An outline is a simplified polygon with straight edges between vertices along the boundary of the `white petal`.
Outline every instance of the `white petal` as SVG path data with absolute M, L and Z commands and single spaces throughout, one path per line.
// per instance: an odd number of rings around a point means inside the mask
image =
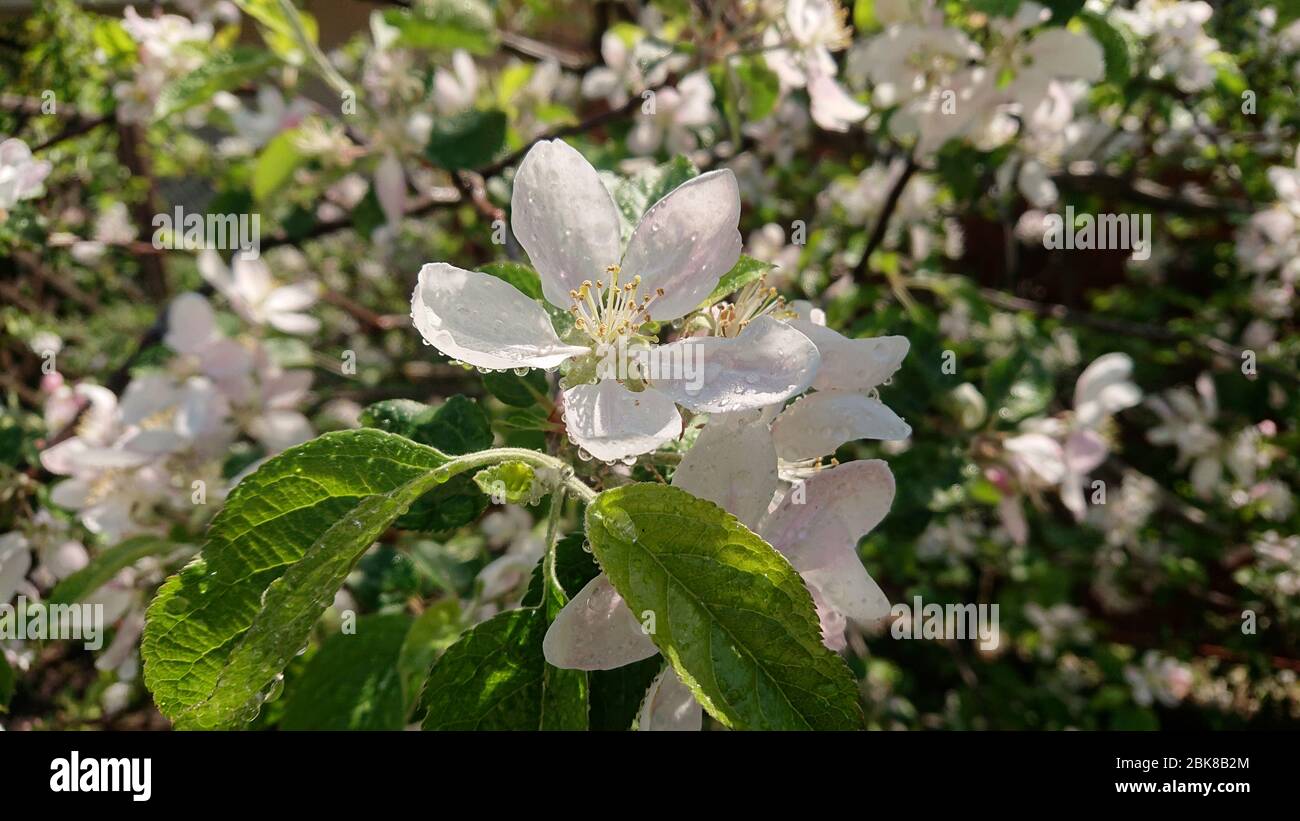
M 779 458 L 790 462 L 830 455 L 844 443 L 861 439 L 902 440 L 911 436 L 911 427 L 880 401 L 859 394 L 834 391 L 822 391 L 803 397 L 784 410 L 773 423 L 772 432 Z
M 293 410 L 269 410 L 249 421 L 249 433 L 266 447 L 270 452 L 279 452 L 311 439 L 314 435 L 314 431 L 309 421 L 300 412 Z
M 1102 418 L 1123 409 L 1135 406 L 1141 399 L 1141 390 L 1129 380 L 1134 366 L 1131 358 L 1124 353 L 1109 353 L 1100 357 L 1089 365 L 1081 374 L 1075 385 L 1074 402 L 1077 424 L 1087 427 L 1097 424 Z
M 1051 27 L 1037 34 L 1025 48 L 1026 53 L 1033 59 L 1033 70 L 1045 71 L 1054 77 L 1076 78 L 1096 82 L 1103 78 L 1104 70 L 1104 60 L 1102 48 L 1092 37 L 1060 27 Z
M 873 529 L 887 514 L 895 495 L 895 482 L 887 464 L 880 460 L 859 460 L 819 471 L 787 494 L 760 527 L 760 535 L 788 558 L 800 573 L 834 565 L 837 558 L 846 555 L 857 558 L 856 547 L 861 537 Z
M 863 120 L 869 113 L 869 109 L 855 100 L 831 77 L 819 73 L 811 78 L 808 83 L 812 118 L 818 126 L 829 131 L 846 132 L 851 124 Z
M 167 316 L 167 333 L 164 339 L 166 345 L 179 353 L 192 354 L 202 354 L 218 334 L 215 315 L 207 300 L 197 293 L 185 293 L 176 297 L 169 306 Z
M 755 529 L 768 507 L 778 487 L 776 451 L 771 433 L 762 418 L 762 410 L 711 416 L 673 475 L 672 484 L 698 497 L 712 501 L 734 515 L 751 530 Z
M 448 356 L 478 367 L 497 369 L 524 367 L 550 368 L 587 349 L 561 343 L 542 307 L 505 281 L 487 274 L 467 271 L 444 263 L 429 263 L 421 269 L 412 300 L 412 317 L 415 325 L 425 339 Z
M 620 667 L 655 655 L 659 652 L 634 615 L 602 573 L 586 585 L 557 615 L 544 637 L 543 651 L 548 664 L 565 669 L 604 670 Z
M 860 625 L 868 625 L 887 617 L 890 611 L 890 604 L 887 597 L 876 582 L 868 573 L 856 554 L 843 554 L 834 558 L 830 564 L 803 574 L 804 581 L 818 589 L 821 595 L 834 610 L 849 620 Z
M 606 379 L 596 384 L 581 385 L 567 390 L 563 393 L 565 423 L 569 439 L 597 459 L 612 461 L 650 452 L 681 434 L 682 424 L 681 417 L 671 397 L 652 388 L 635 394 L 614 380 Z
M 407 200 L 407 187 L 405 174 L 400 161 L 393 152 L 387 152 L 374 171 L 374 190 L 382 211 L 389 224 L 398 224 L 404 216 Z
M 321 325 L 320 320 L 307 314 L 288 312 L 271 312 L 266 317 L 267 323 L 280 332 L 296 335 L 309 335 L 315 333 Z
M 273 288 L 274 282 L 265 261 L 261 258 L 247 259 L 237 254 L 232 261 L 234 289 L 237 295 L 251 306 L 259 306 Z
M 313 282 L 305 282 L 292 285 L 283 286 L 275 289 L 268 295 L 264 303 L 264 308 L 269 312 L 297 312 L 310 308 L 318 299 L 318 286 Z
M 681 362 L 681 368 L 660 368 L 671 371 L 666 377 L 652 380 L 654 387 L 668 394 L 681 404 L 698 412 L 719 413 L 752 409 L 781 402 L 805 390 L 816 375 L 821 361 L 817 347 L 803 334 L 786 323 L 764 316 L 753 321 L 735 338 L 713 337 L 693 337 L 679 340 L 656 350 L 661 363 Z
M 15 531 L 0 537 L 0 604 L 8 604 L 30 569 L 32 555 L 25 537 Z
M 700 731 L 703 724 L 703 710 L 689 690 L 680 680 L 671 666 L 667 666 L 653 681 L 647 691 L 638 718 L 638 729 L 642 731 Z
M 698 306 L 716 286 L 719 278 L 737 264 L 743 243 L 738 228 L 740 210 L 739 188 L 730 168 L 707 173 L 683 183 L 646 211 L 629 241 L 622 265 L 624 282 L 637 274 L 643 278 L 639 293 L 651 294 L 660 287 L 666 292 L 650 305 L 649 313 L 654 320 L 671 320 L 683 316 Z
M 1019 190 L 1029 203 L 1037 208 L 1048 208 L 1056 202 L 1059 196 L 1059 191 L 1045 166 L 1040 162 L 1029 160 L 1022 165 L 1017 176 L 1017 186 Z
M 823 644 L 829 649 L 836 652 L 843 650 L 847 645 L 845 631 L 847 624 L 845 616 L 828 601 L 818 586 L 810 582 L 805 575 L 805 585 L 812 597 L 819 622 L 823 639 Z
M 604 278 L 607 267 L 618 263 L 620 252 L 620 218 L 614 202 L 595 170 L 579 152 L 559 139 L 536 144 L 523 160 L 514 179 L 511 223 L 514 232 L 539 274 L 545 297 L 554 305 L 567 308 L 571 302 L 568 292 L 578 289 L 584 280 L 595 281 Z
M 233 282 L 229 269 L 216 251 L 205 249 L 200 252 L 196 260 L 196 266 L 201 276 L 218 291 L 227 295 L 233 290 Z
M 806 320 L 791 320 L 789 324 L 810 338 L 820 351 L 821 365 L 811 386 L 815 389 L 865 393 L 885 382 L 898 369 L 910 348 L 910 342 L 903 336 L 891 336 L 851 339 L 833 330 Z
M 1050 486 L 1059 483 L 1064 476 L 1066 471 L 1063 452 L 1058 442 L 1049 436 L 1037 433 L 1027 433 L 1006 440 L 1003 445 L 1012 465 L 1022 477 Z

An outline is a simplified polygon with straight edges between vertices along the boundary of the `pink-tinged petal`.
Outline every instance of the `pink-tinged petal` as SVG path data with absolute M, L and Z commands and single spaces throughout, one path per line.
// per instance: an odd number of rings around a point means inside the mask
M 646 211 L 630 239 L 622 264 L 621 282 L 638 275 L 642 277 L 639 293 L 650 294 L 661 288 L 665 291 L 650 304 L 648 312 L 655 321 L 672 320 L 683 316 L 699 306 L 716 286 L 719 279 L 735 265 L 740 256 L 742 241 L 738 226 L 740 211 L 739 188 L 730 168 L 707 173 L 683 183 Z
M 642 731 L 700 731 L 703 725 L 703 710 L 689 690 L 680 680 L 671 666 L 667 666 L 653 681 L 647 691 L 638 718 L 638 729 Z
M 497 369 L 528 367 L 553 368 L 571 356 L 585 352 L 585 348 L 563 344 L 556 334 L 544 309 L 508 283 L 491 275 L 463 270 L 445 263 L 429 263 L 421 269 L 412 300 L 412 317 L 415 325 L 426 341 L 448 356 L 478 367 Z
M 179 353 L 186 354 L 203 355 L 219 334 L 214 313 L 206 298 L 196 293 L 185 293 L 176 297 L 169 306 L 167 316 L 167 333 L 163 340 L 166 345 Z
M 1011 494 L 1003 496 L 998 505 L 999 517 L 1003 527 L 1016 545 L 1021 546 L 1027 544 L 1028 534 L 1028 526 L 1024 513 L 1021 500 L 1018 495 Z
M 511 224 L 514 232 L 539 274 L 545 298 L 556 306 L 566 308 L 572 303 L 568 292 L 579 289 L 582 282 L 606 279 L 607 268 L 618 263 L 620 254 L 620 218 L 614 201 L 595 170 L 579 152 L 559 139 L 536 143 L 521 163 L 513 183 Z
M 248 422 L 249 433 L 266 447 L 268 451 L 279 452 L 307 441 L 316 434 L 305 416 L 294 410 L 269 410 Z
M 204 373 L 216 380 L 225 381 L 247 374 L 253 369 L 253 354 L 242 345 L 232 339 L 220 339 L 211 342 L 201 354 L 201 360 Z
M 310 388 L 313 378 L 312 371 L 300 369 L 296 370 L 279 371 L 262 378 L 262 398 L 268 407 L 280 409 L 291 409 L 297 406 Z
M 1037 484 L 1052 486 L 1060 482 L 1066 471 L 1064 452 L 1058 442 L 1050 436 L 1038 433 L 1027 433 L 1006 440 L 1003 445 L 1010 462 L 1022 479 Z
M 16 531 L 0 536 L 0 604 L 8 604 L 26 577 L 31 565 L 31 552 L 26 538 Z
M 860 394 L 835 391 L 822 391 L 805 396 L 784 410 L 773 423 L 772 432 L 779 458 L 791 462 L 829 455 L 845 443 L 862 439 L 901 440 L 911 436 L 911 427 L 880 401 Z
M 612 586 L 605 575 L 601 574 L 591 581 L 561 609 L 547 631 L 543 643 L 544 656 L 551 665 L 565 669 L 604 670 L 620 667 L 655 655 L 658 651 L 635 616 Z
M 759 410 L 711 416 L 673 475 L 672 484 L 698 497 L 712 501 L 734 515 L 751 530 L 756 529 L 778 487 L 777 454 L 771 434 Z
M 678 437 L 682 429 L 681 417 L 671 397 L 653 388 L 634 393 L 613 379 L 606 379 L 596 384 L 580 385 L 565 391 L 563 395 L 565 424 L 568 436 L 576 444 L 595 458 L 605 461 L 612 461 L 651 452 L 662 444 Z
M 39 552 L 41 565 L 51 573 L 56 579 L 62 579 L 86 567 L 89 562 L 89 555 L 85 547 L 81 542 L 74 540 L 66 540 L 59 542 L 51 542 L 42 546 Z M 0 592 L 0 601 L 4 601 L 2 592 Z
M 1142 392 L 1130 379 L 1133 369 L 1133 362 L 1128 355 L 1121 353 L 1109 353 L 1098 358 L 1081 373 L 1075 387 L 1074 402 L 1077 423 L 1085 427 L 1091 427 L 1099 423 L 1103 418 L 1116 412 L 1136 405 L 1142 399 Z
M 781 402 L 805 390 L 817 374 L 821 360 L 817 348 L 805 335 L 783 322 L 764 316 L 753 321 L 736 337 L 691 337 L 657 348 L 661 378 L 651 379 L 653 386 L 671 396 L 679 403 L 698 412 L 722 413 L 759 408 Z
M 1108 447 L 1103 439 L 1096 433 L 1090 430 L 1072 432 L 1066 440 L 1063 450 L 1064 458 L 1070 472 L 1085 476 L 1103 463 L 1108 453 Z
M 897 371 L 910 348 L 910 342 L 903 336 L 889 336 L 855 339 L 846 337 L 833 330 L 806 320 L 791 320 L 789 324 L 807 336 L 817 347 L 821 356 L 821 365 L 811 387 L 820 390 L 866 393 L 882 384 Z
M 805 585 L 812 597 L 820 625 L 824 645 L 835 653 L 844 650 L 847 645 L 845 633 L 847 622 L 845 616 L 829 603 L 818 586 L 810 582 L 805 575 Z
M 828 131 L 841 132 L 847 131 L 851 124 L 863 120 L 871 111 L 852 97 L 830 76 L 818 73 L 809 78 L 807 89 L 810 97 L 810 111 L 813 121 L 820 127 Z
M 394 153 L 390 152 L 384 155 L 374 172 L 374 190 L 381 209 L 389 225 L 395 225 L 401 221 L 405 213 L 407 202 L 407 186 L 406 177 L 400 161 Z
M 859 460 L 816 472 L 801 485 L 796 484 L 760 526 L 759 532 L 771 545 L 787 557 L 800 573 L 835 565 L 839 557 L 850 556 L 857 560 L 856 547 L 861 537 L 871 531 L 887 514 L 895 495 L 895 482 L 888 465 L 882 460 Z

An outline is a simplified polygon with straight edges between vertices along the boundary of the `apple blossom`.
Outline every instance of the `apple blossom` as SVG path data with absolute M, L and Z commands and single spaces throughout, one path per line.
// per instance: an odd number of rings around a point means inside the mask
M 645 453 L 680 435 L 682 424 L 677 404 L 708 414 L 764 406 L 804 390 L 819 364 L 817 349 L 803 334 L 771 318 L 760 318 L 735 339 L 689 338 L 658 346 L 646 323 L 675 320 L 695 310 L 740 256 L 739 196 L 730 170 L 710 172 L 683 183 L 646 211 L 624 249 L 620 249 L 620 221 L 613 199 L 590 164 L 566 143 L 558 140 L 536 144 L 519 166 L 512 199 L 512 226 L 537 270 L 547 302 L 572 314 L 573 326 L 562 341 L 545 310 L 502 279 L 439 262 L 423 266 L 412 300 L 412 319 L 425 340 L 449 357 L 483 369 L 555 368 L 567 362 L 563 406 L 569 439 L 596 458 L 611 462 Z M 683 373 L 647 374 L 641 371 L 621 379 L 604 372 L 602 361 L 631 347 L 648 350 L 663 362 L 703 362 L 697 385 Z

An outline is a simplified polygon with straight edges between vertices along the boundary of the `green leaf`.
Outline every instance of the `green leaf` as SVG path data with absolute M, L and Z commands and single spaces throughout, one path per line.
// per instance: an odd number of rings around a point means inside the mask
M 486 3 L 476 0 L 432 0 L 421 4 L 418 12 L 413 13 L 400 9 L 388 9 L 383 12 L 383 21 L 399 30 L 397 45 L 405 47 L 451 51 L 460 48 L 482 56 L 491 53 L 495 46 L 496 34 L 491 10 Z
M 750 121 L 761 120 L 773 111 L 779 96 L 780 88 L 779 78 L 758 55 L 735 61 L 734 68 L 736 76 L 746 93 L 742 103 L 742 108 Z
M 48 602 L 52 604 L 72 604 L 80 601 L 97 590 L 116 576 L 118 572 L 147 556 L 163 554 L 176 550 L 178 546 L 166 540 L 150 535 L 141 535 L 124 541 L 95 556 L 86 566 L 59 582 L 50 594 Z
M 211 524 L 201 556 L 166 581 L 148 610 L 142 646 L 145 681 L 159 709 L 179 727 L 230 727 L 253 718 L 267 688 L 299 649 L 355 563 L 405 508 L 437 483 L 434 470 L 448 461 L 442 453 L 387 433 L 366 429 L 330 433 L 273 457 L 237 486 Z
M 646 169 L 628 178 L 619 178 L 607 183 L 620 214 L 623 242 L 627 241 L 646 210 L 683 183 L 699 175 L 699 171 L 689 159 L 679 155 L 666 163 Z
M 525 608 L 502 613 L 474 627 L 444 653 L 431 670 L 422 702 L 427 714 L 422 726 L 427 730 L 500 730 L 587 729 L 585 677 L 580 671 L 559 670 L 545 663 L 541 644 L 549 623 L 542 608 Z
M 363 616 L 356 621 L 354 634 L 338 632 L 325 640 L 293 687 L 281 727 L 287 730 L 399 730 L 405 725 L 407 712 L 403 681 L 398 664 L 401 650 L 412 625 L 411 617 L 403 613 Z
M 542 299 L 543 295 L 539 274 L 528 265 L 507 261 L 499 261 L 480 266 L 476 270 L 498 278 L 512 285 L 521 292 L 534 299 Z
M 289 3 L 287 8 L 278 0 L 234 0 L 237 6 L 257 22 L 264 40 L 272 52 L 287 62 L 298 66 L 303 61 L 304 57 L 294 21 L 289 15 L 293 15 L 307 36 L 313 43 L 318 41 L 318 26 L 314 17 Z
M 120 20 L 109 18 L 103 18 L 96 22 L 91 34 L 94 43 L 105 55 L 110 63 L 133 61 L 137 55 L 137 47 L 135 41 L 125 29 Z
M 484 386 L 491 394 L 504 403 L 513 407 L 532 408 L 544 400 L 549 402 L 548 395 L 549 387 L 544 371 L 532 369 L 522 376 L 511 371 L 495 371 L 483 375 Z
M 635 614 L 654 613 L 653 641 L 706 710 L 725 725 L 740 729 L 858 729 L 863 722 L 853 678 L 845 662 L 822 644 L 820 624 L 808 589 L 786 559 L 718 506 L 670 486 L 642 482 L 605 491 L 586 508 L 586 535 L 606 575 Z
M 415 620 L 406 636 L 399 655 L 397 665 L 403 680 L 408 710 L 420 699 L 421 690 L 435 659 L 454 643 L 462 630 L 459 601 L 454 598 L 447 598 L 430 606 Z
M 294 173 L 307 160 L 298 148 L 296 142 L 298 135 L 298 129 L 290 129 L 281 132 L 270 140 L 262 149 L 255 162 L 252 180 L 252 191 L 255 202 L 263 203 L 289 183 Z
M 397 519 L 396 526 L 403 529 L 420 531 L 432 534 L 443 534 L 475 521 L 486 510 L 489 500 L 480 491 L 469 476 L 459 475 L 438 486 L 414 502 L 407 513 Z
M 875 11 L 875 0 L 856 0 L 853 7 L 853 18 L 854 26 L 859 33 L 866 33 L 879 27 Z
M 361 414 L 360 421 L 363 426 L 375 428 L 400 435 L 419 443 L 431 446 L 446 454 L 460 455 L 490 448 L 493 442 L 489 418 L 476 401 L 462 395 L 454 395 L 435 408 L 412 400 L 403 399 L 385 400 L 367 407 Z
M 1107 82 L 1121 86 L 1129 79 L 1131 71 L 1131 57 L 1127 38 L 1102 16 L 1091 12 L 1079 13 L 1079 19 L 1102 48 L 1105 67 L 1105 78 Z M 1055 15 L 1052 22 L 1056 22 Z
M 218 92 L 234 88 L 257 77 L 275 62 L 273 57 L 262 49 L 240 46 L 213 56 L 195 70 L 184 74 L 166 85 L 160 94 L 154 114 L 156 120 L 181 112 L 208 101 Z
M 1043 5 L 1052 11 L 1050 25 L 1062 25 L 1066 23 L 1083 9 L 1086 0 L 1043 0 Z
M 504 146 L 507 128 L 507 117 L 502 111 L 472 109 L 457 115 L 436 120 L 425 149 L 425 155 L 434 166 L 450 171 L 473 169 L 490 164 Z
M 746 285 L 761 278 L 764 274 L 773 269 L 774 265 L 742 254 L 733 268 L 721 277 L 717 285 L 707 299 L 701 304 L 701 308 L 708 307 L 741 289 Z
M 520 461 L 505 461 L 478 472 L 474 477 L 474 482 L 484 494 L 491 496 L 494 504 L 536 504 L 546 489 L 536 485 L 536 474 L 532 466 Z

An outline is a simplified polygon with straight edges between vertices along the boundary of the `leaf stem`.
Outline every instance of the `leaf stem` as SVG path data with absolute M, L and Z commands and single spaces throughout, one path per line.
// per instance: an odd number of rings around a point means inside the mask
M 533 467 L 556 471 L 563 479 L 563 487 L 583 502 L 588 503 L 595 499 L 597 492 L 573 476 L 572 467 L 560 459 L 527 448 L 494 448 L 453 458 L 430 473 L 430 477 L 435 481 L 445 481 L 466 471 L 507 461 L 520 461 Z

